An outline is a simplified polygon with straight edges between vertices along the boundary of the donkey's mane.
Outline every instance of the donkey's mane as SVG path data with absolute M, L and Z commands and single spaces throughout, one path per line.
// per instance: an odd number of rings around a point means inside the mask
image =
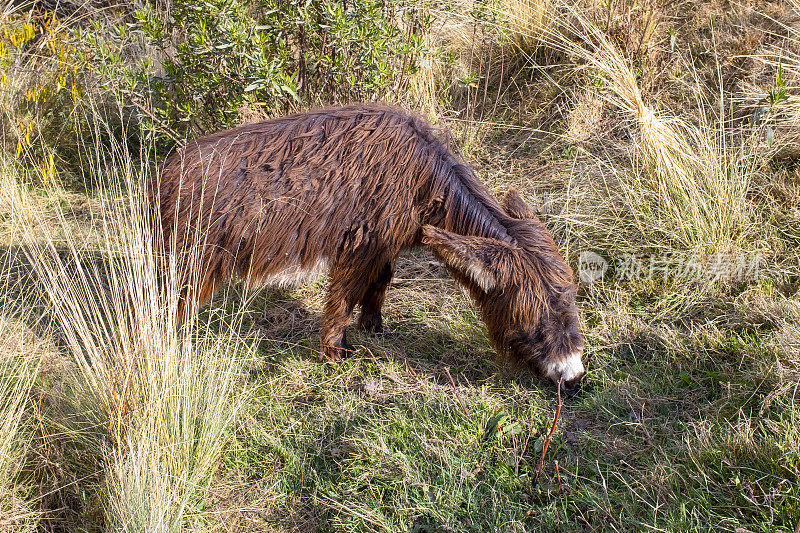
M 413 130 L 425 142 L 421 144 L 431 152 L 425 159 L 434 166 L 428 170 L 433 179 L 439 182 L 431 185 L 443 187 L 445 217 L 442 228 L 457 234 L 489 237 L 509 242 L 509 218 L 502 210 L 497 202 L 477 179 L 470 167 L 458 159 L 443 140 L 438 137 L 424 119 L 414 115 L 402 114 Z M 396 109 L 386 108 L 396 113 Z
M 455 156 L 446 143 L 437 136 L 425 120 L 418 116 L 409 114 L 387 106 L 379 109 L 407 121 L 413 132 L 425 142 L 421 143 L 430 153 L 416 162 L 419 171 L 426 171 L 436 183 L 432 183 L 432 187 L 442 187 L 441 193 L 444 197 L 444 210 L 446 214 L 442 228 L 458 234 L 489 237 L 504 241 L 511 240 L 509 228 L 513 223 L 496 201 L 479 181 L 470 167 Z M 430 168 L 424 167 L 431 164 Z

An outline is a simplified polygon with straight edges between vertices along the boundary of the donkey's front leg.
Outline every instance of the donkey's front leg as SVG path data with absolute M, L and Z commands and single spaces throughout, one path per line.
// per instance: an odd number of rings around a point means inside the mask
M 341 359 L 353 350 L 346 340 L 346 330 L 355 305 L 363 295 L 365 288 L 363 284 L 363 277 L 359 277 L 351 270 L 335 266 L 331 270 L 327 297 L 322 320 L 321 339 L 321 348 L 324 355 L 330 360 L 337 361 Z
M 358 325 L 362 329 L 368 332 L 378 334 L 386 332 L 382 320 L 381 309 L 385 299 L 386 291 L 394 274 L 392 262 L 387 262 L 378 272 L 377 278 L 370 284 L 361 300 L 361 312 Z

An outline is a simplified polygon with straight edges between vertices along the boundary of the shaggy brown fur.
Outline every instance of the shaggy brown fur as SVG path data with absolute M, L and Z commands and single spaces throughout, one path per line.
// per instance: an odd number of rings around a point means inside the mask
M 158 189 L 163 232 L 168 248 L 180 257 L 186 312 L 192 312 L 208 300 L 223 281 L 237 273 L 250 284 L 299 282 L 313 272 L 325 269 L 331 274 L 322 327 L 322 349 L 329 358 L 338 359 L 349 349 L 345 331 L 355 305 L 361 305 L 360 327 L 376 332 L 382 330 L 381 306 L 393 273 L 392 265 L 400 251 L 423 243 L 431 246 L 457 280 L 468 288 L 480 308 L 494 347 L 557 381 L 563 377 L 576 387 L 584 372 L 580 360 L 583 343 L 579 330 L 572 271 L 559 254 L 549 233 L 515 191 L 509 191 L 502 208 L 470 170 L 436 137 L 428 123 L 401 110 L 381 105 L 353 105 L 300 114 L 240 127 L 195 140 L 163 162 Z M 189 257 L 200 257 L 200 270 L 188 268 Z

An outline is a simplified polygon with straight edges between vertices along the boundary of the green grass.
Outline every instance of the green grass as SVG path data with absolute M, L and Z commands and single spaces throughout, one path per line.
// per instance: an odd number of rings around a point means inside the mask
M 746 529 L 752 531 L 791 531 L 798 512 L 799 431 L 795 414 L 796 361 L 784 345 L 796 342 L 798 304 L 762 282 L 743 291 L 716 289 L 701 301 L 687 296 L 679 285 L 655 285 L 649 282 L 622 282 L 605 287 L 582 287 L 581 305 L 589 347 L 587 383 L 581 395 L 566 402 L 537 487 L 530 482 L 555 408 L 554 387 L 498 363 L 470 300 L 426 251 L 404 255 L 388 297 L 386 315 L 391 334 L 377 338 L 357 333 L 351 337 L 358 353 L 338 365 L 320 360 L 316 335 L 325 282 L 286 291 L 267 289 L 249 295 L 233 284 L 224 303 L 204 312 L 199 323 L 207 338 L 230 338 L 221 324 L 244 311 L 236 336 L 244 346 L 256 346 L 245 359 L 240 391 L 249 391 L 214 470 L 214 477 L 188 515 L 189 523 L 200 529 L 352 531 L 620 530 L 707 531 Z M 84 523 L 93 526 L 92 508 L 104 495 L 101 483 L 81 505 Z M 72 434 L 69 439 L 50 436 L 65 445 L 77 445 L 83 440 Z M 558 461 L 562 486 L 555 479 L 554 461 Z M 456 395 L 444 368 L 455 380 Z
M 314 338 L 309 344 L 296 330 L 312 324 L 287 323 L 253 328 L 264 339 L 250 374 L 256 393 L 239 426 L 236 444 L 226 453 L 222 478 L 252 495 L 257 510 L 250 510 L 236 487 L 214 503 L 219 509 L 242 507 L 232 523 L 322 531 L 427 530 L 484 531 L 514 528 L 569 532 L 577 529 L 699 531 L 746 529 L 753 531 L 791 530 L 798 510 L 798 434 L 792 402 L 795 384 L 777 371 L 772 332 L 748 326 L 732 329 L 718 327 L 719 312 L 736 313 L 730 303 L 720 300 L 714 317 L 648 322 L 658 299 L 630 313 L 628 327 L 615 327 L 612 338 L 604 338 L 603 323 L 588 328 L 591 349 L 585 392 L 567 403 L 537 488 L 530 482 L 555 405 L 553 388 L 525 376 L 499 370 L 470 305 L 451 281 L 422 282 L 391 288 L 388 304 L 392 336 L 384 339 L 353 337 L 362 346 L 355 356 L 338 365 L 318 361 Z M 617 304 L 601 296 L 583 299 L 587 324 L 612 312 L 604 306 Z M 270 294 L 258 301 L 254 312 L 272 316 L 274 307 L 293 305 L 288 294 Z M 314 314 L 321 288 L 293 294 Z M 486 437 L 487 426 L 499 414 L 506 413 L 498 430 Z M 559 461 L 562 491 L 554 479 L 554 460 Z M 448 367 L 459 391 L 457 398 L 444 371 Z

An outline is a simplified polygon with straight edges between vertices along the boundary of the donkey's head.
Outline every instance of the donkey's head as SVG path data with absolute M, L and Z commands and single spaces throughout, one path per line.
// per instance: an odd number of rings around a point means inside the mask
M 575 302 L 576 292 L 572 271 L 560 255 L 552 237 L 530 208 L 514 190 L 510 190 L 502 205 L 510 218 L 508 242 L 490 238 L 457 235 L 431 226 L 424 227 L 424 240 L 447 265 L 454 277 L 467 287 L 480 307 L 491 340 L 496 349 L 516 361 L 525 364 L 557 383 L 563 379 L 565 391 L 572 393 L 577 391 L 585 371 L 581 359 L 584 342 L 579 329 L 579 318 Z

